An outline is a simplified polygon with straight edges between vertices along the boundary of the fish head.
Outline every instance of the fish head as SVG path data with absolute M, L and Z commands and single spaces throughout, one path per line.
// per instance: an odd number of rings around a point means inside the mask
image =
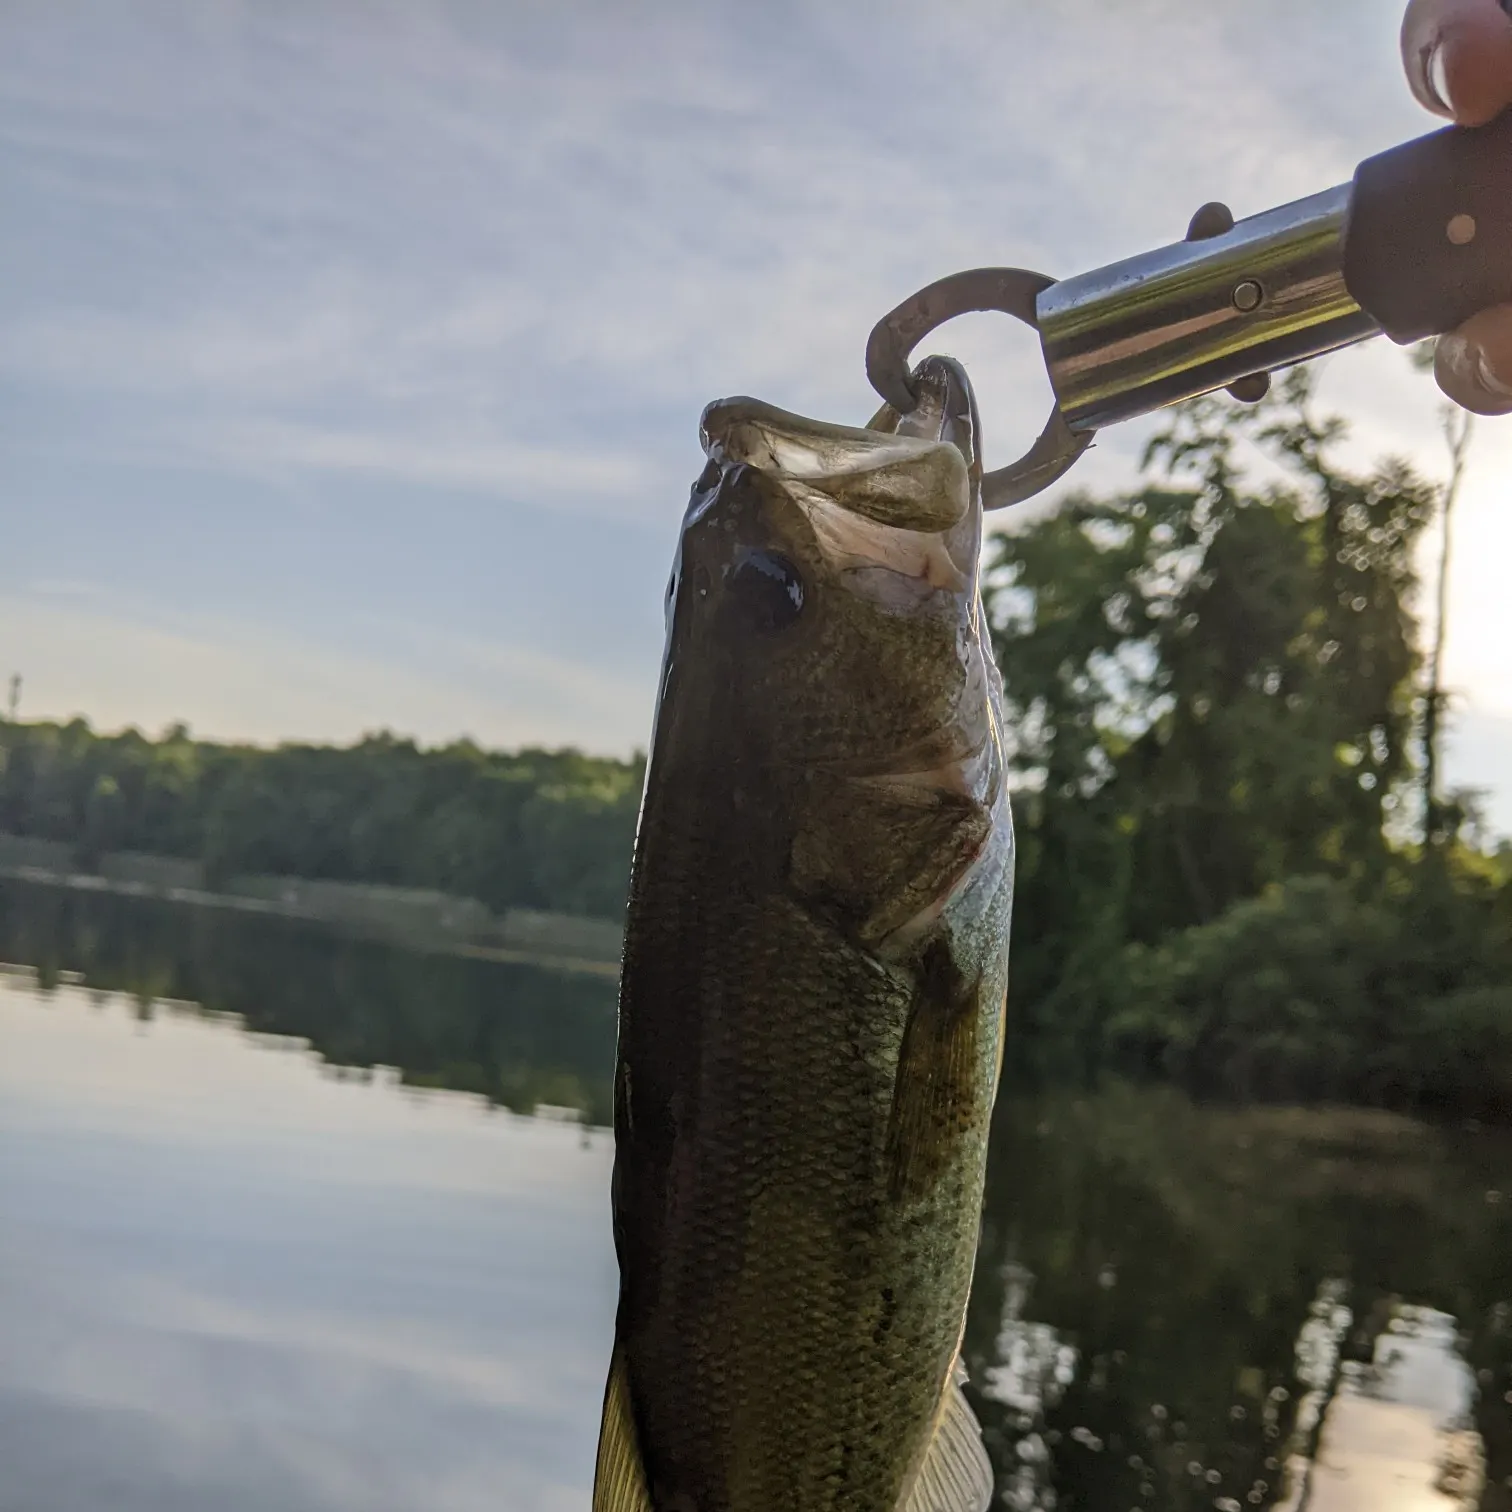
M 876 919 L 886 880 L 880 850 L 961 852 L 967 829 L 980 836 L 1001 793 L 1000 686 L 981 606 L 979 572 L 982 525 L 977 417 L 969 383 L 955 362 L 932 357 L 915 374 L 921 402 L 907 417 L 885 408 L 866 429 L 822 425 L 749 399 L 720 400 L 706 409 L 701 427 L 708 463 L 692 492 L 668 597 L 668 649 L 658 727 L 672 710 L 682 730 L 703 719 L 701 790 L 727 789 L 734 801 L 760 807 L 799 887 L 848 901 L 854 916 Z

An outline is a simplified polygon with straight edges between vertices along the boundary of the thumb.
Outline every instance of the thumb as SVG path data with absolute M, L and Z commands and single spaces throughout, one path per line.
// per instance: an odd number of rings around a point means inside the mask
M 1401 38 L 1403 60 L 1414 96 L 1428 108 L 1463 125 L 1484 125 L 1512 103 L 1512 19 L 1497 0 L 1411 0 L 1405 15 Z
M 1435 373 L 1440 387 L 1449 398 L 1472 412 L 1487 415 L 1512 414 L 1512 307 L 1502 306 L 1478 314 L 1457 331 L 1441 337 L 1436 344 Z

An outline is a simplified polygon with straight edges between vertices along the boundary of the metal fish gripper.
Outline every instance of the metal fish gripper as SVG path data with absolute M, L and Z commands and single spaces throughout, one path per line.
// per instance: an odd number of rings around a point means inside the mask
M 1482 309 L 1512 301 L 1512 111 L 1484 128 L 1448 127 L 1365 160 L 1351 182 L 1237 222 L 1223 204 L 1203 205 L 1180 242 L 1061 281 L 1021 268 L 980 268 L 938 280 L 902 303 L 873 328 L 867 350 L 867 374 L 877 393 L 903 414 L 914 407 L 909 357 L 922 338 L 953 317 L 972 311 L 1006 312 L 1037 330 L 1056 403 L 1049 422 L 1028 454 L 983 479 L 985 508 L 1002 508 L 1032 497 L 1061 478 L 1091 445 L 1097 430 L 1224 387 L 1245 402 L 1264 396 L 1270 373 L 1383 334 L 1402 345 L 1448 332 Z

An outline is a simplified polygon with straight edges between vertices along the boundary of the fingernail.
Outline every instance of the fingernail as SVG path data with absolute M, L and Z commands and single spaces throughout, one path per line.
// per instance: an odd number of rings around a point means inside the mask
M 1424 76 L 1428 91 L 1440 109 L 1447 115 L 1454 115 L 1454 109 L 1450 94 L 1445 57 L 1445 48 L 1441 40 L 1433 43 L 1424 55 Z
M 1475 382 L 1486 392 L 1500 401 L 1512 401 L 1512 384 L 1496 372 L 1491 365 L 1483 348 L 1477 345 L 1469 347 L 1466 353 L 1466 360 L 1474 376 Z
M 1458 333 L 1451 333 L 1438 339 L 1435 368 L 1444 392 L 1461 405 L 1478 413 L 1495 414 L 1512 412 L 1512 382 L 1492 364 L 1483 345 Z

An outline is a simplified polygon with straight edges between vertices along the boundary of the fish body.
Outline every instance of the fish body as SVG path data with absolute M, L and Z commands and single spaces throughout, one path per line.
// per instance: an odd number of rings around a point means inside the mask
M 960 1385 L 959 1349 L 979 1227 L 988 1125 L 1000 1065 L 1013 849 L 1001 747 L 1001 689 L 979 598 L 980 470 L 975 407 L 963 372 L 933 358 L 919 368 L 921 404 L 906 420 L 885 409 L 866 431 L 821 426 L 746 399 L 718 402 L 704 413 L 708 467 L 693 489 L 668 596 L 668 643 L 632 878 L 620 1004 L 612 1210 L 621 1289 L 593 1512 L 979 1512 L 991 1495 L 992 1477 Z

